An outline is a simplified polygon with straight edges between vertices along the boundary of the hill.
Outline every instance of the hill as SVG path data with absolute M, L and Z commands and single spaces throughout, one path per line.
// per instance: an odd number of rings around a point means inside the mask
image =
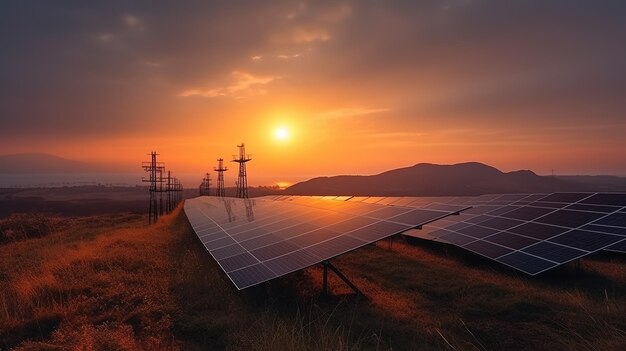
M 418 196 L 477 195 L 491 193 L 516 193 L 539 192 L 572 191 L 590 190 L 591 186 L 585 183 L 576 183 L 563 179 L 552 177 L 540 176 L 528 170 L 522 170 L 505 173 L 493 167 L 477 162 L 470 162 L 451 165 L 442 165 L 422 163 L 410 167 L 391 170 L 376 175 L 366 176 L 347 175 L 328 177 L 320 177 L 296 184 L 285 190 L 285 194 L 300 195 L 359 195 L 382 196 Z
M 101 167 L 80 161 L 71 160 L 45 153 L 23 153 L 19 154 L 0 155 L 0 173 L 10 174 L 23 173 L 31 174 L 44 173 L 89 173 L 102 171 Z

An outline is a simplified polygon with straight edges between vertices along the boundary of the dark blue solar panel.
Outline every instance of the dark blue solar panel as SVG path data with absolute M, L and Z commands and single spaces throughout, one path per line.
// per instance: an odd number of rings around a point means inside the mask
M 462 246 L 469 243 L 473 241 L 476 241 L 478 239 L 454 232 L 447 231 L 443 230 L 446 231 L 441 235 L 437 236 L 437 240 L 441 240 L 460 246 Z
M 505 206 L 503 207 L 499 207 L 492 210 L 488 212 L 486 212 L 487 214 L 496 216 L 499 215 L 512 211 L 519 208 L 519 206 Z
M 399 233 L 407 230 L 412 228 L 410 226 L 389 222 L 377 222 L 377 223 L 364 227 L 358 229 L 347 233 L 348 236 L 354 237 L 358 239 L 371 242 L 376 241 L 388 236 L 392 233 Z
M 589 251 L 595 251 L 620 241 L 624 239 L 624 237 L 608 234 L 595 233 L 581 230 L 574 230 L 549 239 L 549 241 L 572 247 Z
M 623 213 L 619 212 L 617 213 L 611 214 L 594 222 L 593 224 L 597 224 L 602 225 L 620 227 L 626 227 L 626 213 Z
M 563 263 L 583 256 L 589 253 L 588 252 L 563 246 L 550 243 L 544 241 L 526 248 L 521 251 L 531 254 L 554 262 Z
M 524 222 L 506 218 L 492 218 L 490 219 L 480 223 L 481 226 L 497 229 L 501 230 L 505 230 L 519 225 L 523 224 Z
M 436 211 L 415 209 L 407 213 L 396 216 L 389 219 L 391 221 L 397 222 L 414 226 L 418 226 L 449 215 L 449 212 Z
M 540 208 L 532 207 L 523 207 L 501 215 L 503 217 L 521 220 L 532 220 L 539 217 L 543 216 L 555 210 L 552 209 Z
M 576 228 L 604 216 L 604 214 L 600 213 L 585 212 L 579 211 L 559 210 L 555 212 L 547 215 L 536 220 L 538 222 L 554 225 L 562 226 L 572 228 Z
M 277 258 L 264 262 L 265 266 L 279 276 L 307 267 L 320 262 L 320 259 L 310 254 L 304 250 L 298 250 Z
M 228 275 L 233 281 L 238 288 L 242 289 L 259 283 L 273 278 L 277 276 L 261 263 L 260 263 L 237 270 L 228 273 Z
M 411 209 L 399 207 L 384 206 L 386 207 L 384 207 L 376 210 L 365 214 L 366 216 L 381 219 L 387 219 L 409 211 Z
M 514 250 L 493 244 L 482 240 L 478 240 L 463 246 L 466 249 L 480 254 L 487 257 L 495 259 L 496 258 L 504 255 Z
M 626 239 L 621 241 L 606 248 L 604 249 L 606 250 L 615 251 L 617 252 L 626 253 Z
M 590 196 L 590 193 L 555 193 L 545 197 L 540 200 L 546 202 L 557 202 L 570 203 L 579 201 Z
M 339 223 L 326 227 L 326 229 L 332 230 L 341 233 L 345 233 L 365 226 L 369 225 L 378 221 L 378 220 L 370 218 L 362 217 L 356 217 L 349 219 Z
M 313 224 L 307 223 L 302 223 L 294 226 L 288 227 L 274 232 L 273 235 L 282 238 L 287 239 L 319 228 Z
M 621 207 L 626 206 L 626 194 L 619 194 L 603 193 L 594 195 L 587 199 L 581 201 L 581 203 L 602 205 L 617 206 Z
M 311 246 L 306 249 L 307 252 L 319 258 L 323 259 L 336 256 L 340 254 L 351 250 L 362 245 L 366 244 L 366 242 L 355 238 L 343 235 Z
M 566 207 L 566 209 L 576 210 L 587 211 L 601 212 L 606 213 L 611 213 L 616 211 L 620 208 L 619 207 L 609 206 L 591 205 L 585 204 L 573 204 L 571 205 Z
M 465 220 L 466 223 L 470 223 L 475 224 L 480 223 L 487 220 L 491 219 L 492 217 L 485 215 L 481 215 L 471 218 Z
M 242 253 L 247 252 L 241 245 L 237 244 L 227 246 L 223 247 L 210 251 L 211 255 L 217 260 L 218 260 L 232 256 L 234 256 Z
M 473 225 L 468 223 L 463 222 L 459 222 L 449 226 L 446 226 L 446 229 L 451 230 L 457 230 L 471 226 Z M 434 223 L 432 224 L 435 225 L 436 225 L 440 222 L 438 221 Z
M 495 260 L 527 273 L 533 275 L 537 274 L 554 267 L 558 264 L 551 262 L 547 261 L 543 259 L 532 256 L 519 251 L 517 251 L 498 258 Z
M 536 201 L 538 202 L 533 202 L 529 204 L 530 206 L 535 207 L 539 207 L 552 208 L 556 209 L 565 207 L 566 205 L 567 207 L 567 203 L 557 203 L 541 201 Z
M 458 232 L 476 238 L 482 238 L 498 232 L 498 230 L 488 228 L 479 226 L 477 225 L 473 225 L 475 226 L 468 227 L 458 230 Z
M 259 262 L 257 259 L 247 252 L 243 252 L 243 253 L 223 259 L 218 261 L 218 262 L 225 272 L 230 272 L 237 269 L 255 264 Z
M 514 249 L 518 250 L 523 248 L 534 244 L 538 242 L 538 240 L 506 232 L 501 232 L 488 237 L 483 240 L 491 242 Z
M 280 241 L 285 240 L 279 237 L 272 234 L 266 234 L 252 239 L 240 242 L 241 246 L 250 251 L 261 247 L 273 244 Z
M 626 236 L 626 228 L 616 227 L 611 227 L 599 225 L 590 224 L 585 226 L 584 226 L 580 229 L 591 231 L 596 231 L 606 233 L 616 234 L 617 235 Z
M 538 239 L 544 240 L 562 233 L 568 230 L 567 228 L 564 228 L 541 224 L 537 223 L 529 222 L 518 227 L 512 228 L 509 231 L 513 233 L 522 235 Z
M 264 261 L 272 259 L 286 254 L 295 251 L 300 248 L 298 246 L 292 243 L 285 241 L 281 241 L 267 246 L 265 246 L 249 252 L 254 256 L 260 261 Z

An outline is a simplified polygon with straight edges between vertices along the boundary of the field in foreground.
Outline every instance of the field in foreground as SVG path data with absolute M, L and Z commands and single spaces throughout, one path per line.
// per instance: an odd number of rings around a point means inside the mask
M 320 298 L 322 271 L 317 267 L 238 293 L 192 232 L 180 208 L 152 226 L 145 226 L 146 218 L 140 215 L 124 214 L 51 220 L 53 227 L 48 235 L 0 243 L 0 349 L 37 350 L 75 349 L 80 350 L 229 349 L 236 350 L 390 350 L 418 349 L 451 350 L 551 349 L 564 350 L 623 350 L 626 345 L 626 260 L 617 256 L 599 256 L 583 260 L 579 269 L 570 267 L 540 279 L 530 279 L 439 248 L 396 241 L 391 248 L 386 242 L 361 249 L 336 259 L 334 263 L 362 289 L 367 297 L 358 299 L 332 274 L 330 284 L 334 298 Z

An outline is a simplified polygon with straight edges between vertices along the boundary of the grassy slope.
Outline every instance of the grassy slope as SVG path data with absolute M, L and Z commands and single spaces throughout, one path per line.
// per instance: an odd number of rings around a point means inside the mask
M 0 245 L 0 348 L 35 349 L 185 349 L 310 350 L 405 349 L 537 349 L 622 350 L 626 341 L 626 266 L 620 258 L 585 260 L 581 272 L 567 270 L 539 280 L 520 277 L 474 262 L 464 262 L 457 253 L 448 256 L 437 250 L 396 242 L 390 251 L 386 243 L 362 249 L 335 260 L 335 265 L 350 277 L 367 295 L 366 299 L 355 298 L 339 280 L 331 275 L 330 284 L 335 298 L 320 300 L 321 269 L 315 267 L 249 290 L 237 292 L 192 233 L 182 211 L 161 218 L 157 225 L 147 227 L 143 217 L 130 215 L 101 216 L 74 220 L 59 233 L 45 237 Z M 558 277 L 560 284 L 550 282 Z

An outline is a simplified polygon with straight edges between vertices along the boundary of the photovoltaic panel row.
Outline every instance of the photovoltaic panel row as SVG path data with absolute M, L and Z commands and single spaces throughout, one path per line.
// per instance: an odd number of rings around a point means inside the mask
M 534 275 L 600 250 L 608 250 L 626 252 L 626 194 L 614 193 L 555 193 L 553 194 L 532 194 L 519 197 L 495 197 L 487 201 L 480 200 L 480 204 L 458 216 L 449 217 L 425 226 L 420 230 L 411 230 L 404 234 L 426 239 L 440 241 L 458 246 L 530 274 Z M 477 203 L 476 198 L 467 203 Z
M 457 211 L 388 206 L 347 201 L 333 197 L 305 197 L 242 199 L 207 197 L 199 197 L 194 199 L 186 200 L 184 209 L 190 223 L 200 240 L 238 289 L 246 288 L 329 259 L 357 248 L 450 215 Z

